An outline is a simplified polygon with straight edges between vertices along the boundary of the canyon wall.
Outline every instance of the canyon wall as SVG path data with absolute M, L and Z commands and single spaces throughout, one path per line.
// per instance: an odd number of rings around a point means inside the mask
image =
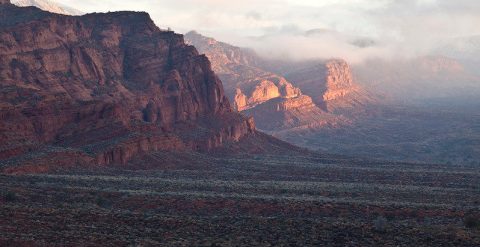
M 1 4 L 0 9 L 0 110 L 0 159 L 7 159 L 52 146 L 75 150 L 103 164 L 124 163 L 137 154 L 158 150 L 202 149 L 207 150 L 220 145 L 226 141 L 235 141 L 256 131 L 252 120 L 235 113 L 224 93 L 221 81 L 215 74 L 207 57 L 199 54 L 193 46 L 185 44 L 183 36 L 170 31 L 160 30 L 145 12 L 118 12 L 103 14 L 90 14 L 78 17 L 58 15 L 42 11 L 34 7 L 21 8 L 8 4 Z M 224 125 L 213 127 L 199 125 L 206 117 Z M 201 139 L 193 140 L 184 136 L 195 135 L 199 128 L 205 133 Z M 176 128 L 181 124 L 186 126 L 180 134 Z

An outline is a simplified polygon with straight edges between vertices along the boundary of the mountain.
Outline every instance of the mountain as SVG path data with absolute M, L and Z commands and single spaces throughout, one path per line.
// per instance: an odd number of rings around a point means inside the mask
M 55 2 L 47 0 L 13 0 L 12 3 L 16 5 L 21 7 L 34 6 L 46 11 L 53 13 L 61 14 L 66 15 L 80 15 L 84 14 L 83 12 Z
M 185 34 L 186 41 L 195 46 L 212 61 L 212 67 L 222 80 L 225 86 L 226 94 L 234 104 L 236 109 L 256 119 L 257 128 L 275 134 L 285 131 L 304 129 L 316 129 L 343 121 L 342 117 L 333 115 L 322 109 L 317 105 L 309 94 L 305 94 L 294 82 L 269 69 L 270 61 L 261 58 L 252 50 L 233 46 L 202 35 L 194 31 Z
M 20 164 L 37 170 L 48 169 L 51 164 L 56 166 L 82 164 L 125 164 L 134 157 L 158 150 L 198 150 L 209 151 L 229 143 L 235 143 L 248 136 L 269 139 L 256 131 L 253 120 L 233 111 L 223 89 L 222 83 L 215 74 L 207 57 L 199 54 L 195 48 L 184 43 L 183 36 L 170 31 L 161 31 L 153 22 L 147 13 L 137 12 L 118 12 L 102 14 L 89 14 L 79 17 L 54 14 L 32 7 L 17 7 L 4 0 L 0 6 L 0 138 L 0 167 Z
M 293 82 L 305 92 L 308 92 L 313 98 L 315 103 L 320 106 L 325 110 L 329 112 L 342 113 L 355 111 L 363 109 L 367 105 L 375 103 L 375 96 L 374 96 L 358 84 L 354 82 L 352 71 L 350 67 L 346 61 L 338 59 L 333 59 L 323 62 L 317 62 L 312 65 L 304 66 L 287 73 L 286 78 Z

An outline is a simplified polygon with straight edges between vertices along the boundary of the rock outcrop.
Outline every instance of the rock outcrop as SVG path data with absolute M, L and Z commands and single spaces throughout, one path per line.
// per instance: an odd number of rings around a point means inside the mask
M 279 98 L 288 99 L 298 97 L 302 95 L 300 90 L 296 88 L 282 77 L 272 74 L 267 74 L 258 77 L 246 78 L 240 76 L 236 79 L 237 81 L 235 90 L 235 94 L 233 97 L 234 107 L 239 111 L 247 110 L 272 99 Z
M 274 98 L 293 98 L 301 95 L 301 91 L 284 78 L 276 74 L 262 70 L 259 66 L 261 60 L 252 50 L 236 47 L 199 34 L 194 31 L 185 34 L 186 42 L 193 45 L 201 52 L 205 54 L 211 61 L 213 70 L 217 73 L 224 83 L 227 96 L 232 100 L 235 109 L 239 111 L 247 110 Z
M 346 109 L 351 110 L 360 109 L 365 105 L 374 101 L 370 94 L 353 81 L 352 71 L 348 63 L 343 60 L 336 59 L 318 63 L 314 66 L 308 66 L 302 67 L 287 74 L 286 78 L 294 83 L 303 91 L 307 92 L 313 98 L 315 103 L 327 112 L 341 112 Z
M 195 31 L 191 31 L 185 34 L 185 38 L 187 43 L 195 46 L 200 52 L 205 54 L 211 61 L 213 70 L 219 74 L 228 74 L 236 71 L 235 65 L 242 65 L 252 67 L 257 67 L 260 61 L 256 53 L 252 50 L 244 48 L 236 47 L 226 43 L 218 41 L 212 38 L 204 36 Z
M 208 150 L 229 141 L 236 141 L 247 135 L 255 133 L 255 126 L 251 119 L 244 117 L 233 111 L 223 89 L 222 83 L 213 71 L 207 57 L 199 54 L 193 46 L 185 44 L 183 36 L 170 31 L 160 30 L 146 13 L 132 12 L 118 12 L 103 14 L 90 14 L 78 17 L 59 15 L 42 11 L 34 7 L 21 8 L 10 4 L 1 4 L 0 9 L 0 109 L 0 159 L 15 160 L 52 155 L 51 149 L 74 151 L 81 160 L 101 164 L 124 163 L 134 156 L 142 153 L 159 150 Z
M 309 96 L 301 95 L 290 99 L 276 98 L 268 101 L 253 108 L 243 111 L 248 115 L 253 117 L 257 123 L 258 128 L 278 136 L 282 136 L 283 133 L 302 131 L 310 131 L 320 129 L 327 126 L 337 125 L 338 122 L 344 122 L 345 119 L 326 112 L 319 109 Z
M 309 96 L 302 94 L 302 91 L 285 78 L 279 75 L 263 69 L 261 65 L 265 62 L 252 51 L 248 49 L 239 48 L 201 35 L 193 31 L 185 35 L 187 42 L 194 45 L 212 61 L 213 68 L 224 83 L 226 94 L 233 103 L 235 109 L 255 118 L 259 129 L 273 133 L 282 129 L 297 128 L 309 128 L 314 126 L 318 127 L 326 123 L 326 114 L 314 104 Z

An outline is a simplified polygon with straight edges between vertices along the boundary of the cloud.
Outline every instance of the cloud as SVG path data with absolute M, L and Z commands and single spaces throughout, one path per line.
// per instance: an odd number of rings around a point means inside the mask
M 480 0 L 346 0 L 265 0 L 259 1 L 249 0 L 237 1 L 215 0 L 138 0 L 132 1 L 98 0 L 58 0 L 58 2 L 68 5 L 86 12 L 101 11 L 128 10 L 147 11 L 161 28 L 170 27 L 179 32 L 194 30 L 217 39 L 241 46 L 249 46 L 268 56 L 286 57 L 295 59 L 341 57 L 353 62 L 359 62 L 372 57 L 390 58 L 395 57 L 416 57 L 437 50 L 458 37 L 480 35 Z

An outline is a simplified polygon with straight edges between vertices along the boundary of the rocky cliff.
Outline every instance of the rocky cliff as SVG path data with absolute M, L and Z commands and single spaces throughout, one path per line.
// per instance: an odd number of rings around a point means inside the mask
M 285 74 L 287 79 L 295 83 L 302 91 L 307 92 L 313 98 L 315 103 L 327 112 L 344 112 L 344 110 L 354 111 L 359 110 L 365 105 L 372 103 L 374 99 L 369 93 L 354 82 L 351 68 L 346 61 L 337 59 L 324 62 L 316 62 L 315 65 L 302 66 Z
M 233 103 L 235 108 L 239 111 L 247 110 L 274 98 L 293 98 L 301 95 L 301 91 L 284 78 L 273 73 L 263 70 L 258 66 L 262 60 L 251 50 L 237 47 L 221 42 L 215 40 L 215 39 L 203 36 L 195 31 L 191 31 L 185 35 L 187 43 L 194 45 L 200 52 L 205 54 L 211 60 L 213 70 L 217 73 L 224 83 L 225 89 L 227 95 Z
M 216 73 L 223 74 L 235 72 L 235 65 L 241 65 L 255 67 L 259 65 L 259 58 L 253 50 L 238 47 L 222 42 L 216 40 L 212 38 L 204 36 L 195 31 L 191 31 L 185 34 L 186 43 L 193 45 L 202 53 L 203 53 L 209 57 L 212 63 L 212 67 Z
M 318 127 L 325 124 L 327 120 L 331 120 L 330 116 L 323 111 L 314 104 L 309 96 L 303 94 L 301 90 L 282 76 L 266 70 L 262 66 L 264 60 L 258 57 L 252 50 L 236 47 L 201 35 L 193 31 L 185 35 L 187 42 L 194 45 L 212 61 L 213 68 L 224 83 L 226 94 L 233 103 L 235 109 L 255 118 L 258 128 L 272 133 L 285 129 Z
M 34 7 L 21 8 L 10 4 L 1 4 L 0 9 L 0 118 L 0 159 L 15 160 L 37 157 L 52 157 L 53 153 L 76 153 L 81 161 L 94 162 L 101 164 L 124 163 L 134 156 L 146 152 L 158 150 L 200 149 L 207 150 L 229 141 L 236 141 L 256 131 L 252 120 L 233 112 L 223 89 L 222 84 L 213 71 L 207 57 L 199 54 L 195 48 L 186 44 L 181 35 L 159 29 L 146 13 L 128 12 L 119 12 L 103 14 L 90 14 L 78 17 L 58 15 L 42 11 Z

